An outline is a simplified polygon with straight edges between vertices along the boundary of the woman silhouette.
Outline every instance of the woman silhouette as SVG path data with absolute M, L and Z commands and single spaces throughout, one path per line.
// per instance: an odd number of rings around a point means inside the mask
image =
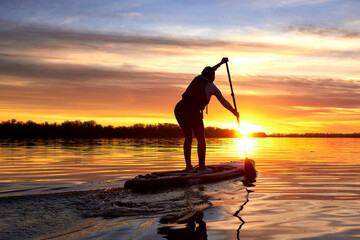
M 186 170 L 190 171 L 194 170 L 191 164 L 191 156 L 192 134 L 193 129 L 198 143 L 197 149 L 198 153 L 199 165 L 198 173 L 211 173 L 211 169 L 205 167 L 205 162 L 206 146 L 204 132 L 203 116 L 202 112 L 207 104 L 208 104 L 212 95 L 215 95 L 222 105 L 237 117 L 240 115 L 223 96 L 220 90 L 214 85 L 215 75 L 215 70 L 223 64 L 228 62 L 228 58 L 223 58 L 220 63 L 212 67 L 205 67 L 201 74 L 193 79 L 193 80 L 182 95 L 182 99 L 177 104 L 174 111 L 177 120 L 185 136 L 184 147 L 183 145 L 186 164 Z

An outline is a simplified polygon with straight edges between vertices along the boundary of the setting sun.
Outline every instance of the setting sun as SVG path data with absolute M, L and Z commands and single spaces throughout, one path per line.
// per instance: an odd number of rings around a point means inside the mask
M 249 133 L 257 132 L 261 131 L 262 128 L 261 127 L 257 125 L 244 122 L 245 123 L 240 123 L 240 133 L 244 135 L 251 134 Z
M 229 125 L 226 127 L 238 130 L 244 136 L 250 134 L 250 133 L 259 132 L 263 131 L 263 128 L 261 126 L 245 122 L 240 122 L 240 130 L 239 130 L 239 126 L 235 123 Z

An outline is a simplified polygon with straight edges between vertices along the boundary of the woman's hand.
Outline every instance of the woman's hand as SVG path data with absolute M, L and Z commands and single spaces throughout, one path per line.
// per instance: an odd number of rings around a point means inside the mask
M 222 58 L 221 63 L 222 64 L 227 63 L 229 61 L 227 57 L 223 57 L 225 58 Z
M 239 112 L 238 114 L 237 110 L 233 109 L 232 112 L 238 119 L 239 117 Z

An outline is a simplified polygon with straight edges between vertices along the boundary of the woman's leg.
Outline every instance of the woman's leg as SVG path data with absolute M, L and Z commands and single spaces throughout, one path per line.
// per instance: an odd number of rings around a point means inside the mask
M 176 105 L 175 110 L 175 115 L 178 122 L 185 136 L 185 139 L 183 147 L 184 155 L 187 169 L 191 169 L 192 168 L 191 161 L 191 155 L 192 135 L 192 127 L 191 115 L 189 112 L 189 106 L 182 100 Z
M 191 161 L 191 154 L 192 136 L 192 129 L 190 128 L 182 128 L 183 133 L 184 131 L 185 139 L 183 147 L 185 160 L 187 169 L 191 169 L 192 168 Z
M 204 125 L 202 119 L 198 119 L 196 124 L 194 128 L 194 132 L 197 139 L 198 144 L 197 149 L 198 153 L 199 165 L 200 168 L 204 168 L 205 166 L 205 165 L 206 145 L 204 133 Z

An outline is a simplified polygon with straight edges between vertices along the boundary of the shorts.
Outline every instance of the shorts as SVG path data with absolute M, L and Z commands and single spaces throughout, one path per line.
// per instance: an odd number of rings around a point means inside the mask
M 178 102 L 174 110 L 175 116 L 179 124 L 182 129 L 185 129 L 190 128 L 195 130 L 193 131 L 202 131 L 204 130 L 203 117 L 201 110 L 197 107 L 197 104 L 193 101 L 189 99 L 182 99 L 182 100 Z

